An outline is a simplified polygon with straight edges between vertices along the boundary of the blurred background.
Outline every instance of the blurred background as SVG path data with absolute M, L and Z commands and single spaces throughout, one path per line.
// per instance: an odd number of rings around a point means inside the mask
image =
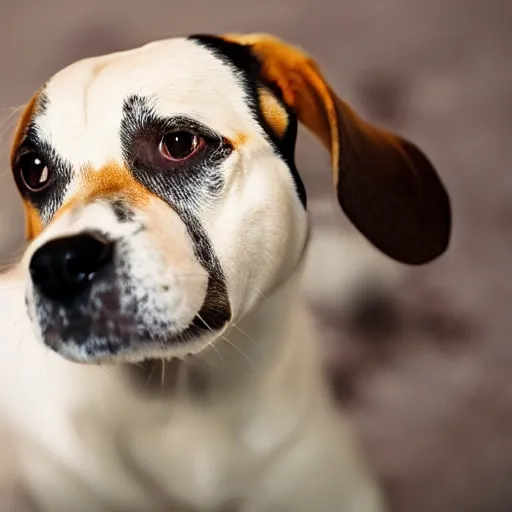
M 512 247 L 512 3 L 508 0 L 205 0 L 90 0 L 86 2 L 2 0 L 0 7 L 0 262 L 8 262 L 20 248 L 24 237 L 21 207 L 9 173 L 7 156 L 12 130 L 22 105 L 51 74 L 79 58 L 130 48 L 155 39 L 197 33 L 268 31 L 303 47 L 316 57 L 335 90 L 369 120 L 402 133 L 422 147 L 436 165 L 452 197 L 454 220 L 453 242 L 447 254 L 424 268 L 408 268 L 393 264 L 363 241 L 341 214 L 330 190 L 329 157 L 308 135 L 300 133 L 296 159 L 309 191 L 315 229 L 304 289 L 327 347 L 327 363 L 337 394 L 358 429 L 372 467 L 383 485 L 393 512 L 512 512 L 512 274 L 510 262 Z

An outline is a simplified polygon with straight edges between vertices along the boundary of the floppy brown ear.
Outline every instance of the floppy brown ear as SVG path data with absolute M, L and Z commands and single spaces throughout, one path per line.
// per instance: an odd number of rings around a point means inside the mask
M 313 60 L 300 50 L 266 34 L 225 35 L 226 40 L 251 47 L 251 52 L 261 65 L 261 79 L 280 92 L 283 101 L 294 110 L 299 121 L 315 134 L 331 152 L 333 179 L 339 203 L 351 221 L 374 245 L 393 259 L 410 264 L 422 264 L 434 259 L 448 248 L 451 230 L 451 211 L 449 198 L 434 168 L 425 155 L 411 142 L 373 126 L 358 117 L 356 113 L 332 91 Z

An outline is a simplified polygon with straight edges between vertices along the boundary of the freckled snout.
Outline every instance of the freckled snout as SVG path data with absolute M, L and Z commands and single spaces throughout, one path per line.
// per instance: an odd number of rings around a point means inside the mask
M 49 241 L 37 250 L 33 255 L 29 264 L 30 275 L 35 289 L 46 298 L 53 301 L 63 302 L 72 300 L 88 289 L 106 267 L 113 265 L 114 244 L 95 234 L 79 234 Z
M 27 307 L 40 341 L 68 360 L 85 363 L 143 360 L 161 353 L 187 354 L 196 347 L 185 343 L 203 336 L 214 336 L 211 329 L 222 328 L 230 312 L 219 311 L 218 291 L 222 285 L 215 274 L 212 278 L 196 256 L 192 239 L 178 215 L 164 205 L 150 203 L 146 209 L 139 209 L 132 216 L 119 215 L 119 201 L 107 200 L 97 200 L 65 211 L 49 225 L 28 250 L 24 262 L 30 276 L 26 291 Z M 129 206 L 124 205 L 124 210 L 130 212 Z

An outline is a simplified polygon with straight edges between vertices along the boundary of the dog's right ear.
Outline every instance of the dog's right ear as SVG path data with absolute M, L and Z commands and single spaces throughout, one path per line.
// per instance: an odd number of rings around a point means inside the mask
M 248 35 L 228 35 L 223 39 L 249 47 L 252 54 L 260 63 L 262 81 L 281 94 L 282 99 L 296 114 L 299 120 L 321 140 L 331 153 L 334 186 L 340 205 L 356 227 L 378 248 L 393 259 L 409 264 L 423 264 L 441 255 L 448 248 L 451 231 L 451 210 L 449 198 L 433 166 L 419 148 L 409 141 L 371 125 L 359 118 L 355 112 L 331 90 L 314 61 L 302 51 L 268 35 L 252 34 Z

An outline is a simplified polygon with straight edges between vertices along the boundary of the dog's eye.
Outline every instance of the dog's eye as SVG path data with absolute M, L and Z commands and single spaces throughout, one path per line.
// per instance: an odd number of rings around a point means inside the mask
M 204 139 L 192 133 L 184 131 L 174 131 L 166 134 L 162 139 L 160 145 L 160 151 L 165 158 L 172 160 L 183 160 L 188 158 L 198 151 L 204 144 Z
M 51 172 L 49 167 L 43 158 L 38 153 L 30 152 L 21 156 L 16 164 L 17 170 L 25 187 L 32 192 L 39 192 L 48 186 L 51 180 Z

